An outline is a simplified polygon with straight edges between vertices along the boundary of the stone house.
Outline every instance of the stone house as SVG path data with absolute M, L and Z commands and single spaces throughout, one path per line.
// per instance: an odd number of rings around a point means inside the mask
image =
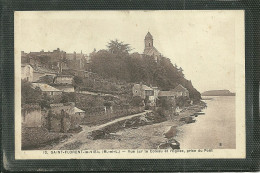
M 22 106 L 22 112 L 21 110 L 22 116 L 22 126 L 25 127 L 41 127 L 43 122 L 43 117 L 41 111 L 41 107 L 38 105 L 31 105 L 27 104 Z
M 182 97 L 180 96 L 189 97 L 189 91 L 184 87 L 180 84 L 172 90 L 170 90 L 176 94 L 176 97 Z
M 75 92 L 74 86 L 70 85 L 62 84 L 51 84 L 52 86 L 62 91 L 63 92 L 72 93 L 70 92 Z
M 134 96 L 139 96 L 143 99 L 147 98 L 145 97 L 153 96 L 154 94 L 154 90 L 150 87 L 146 86 L 148 85 L 143 85 L 142 83 L 140 84 L 134 84 L 133 89 L 132 87 L 133 95 Z
M 36 66 L 29 64 L 26 63 L 21 65 L 21 79 L 24 79 L 30 82 L 36 82 L 42 77 L 47 75 L 52 76 L 56 76 L 57 72 L 49 69 L 47 69 L 41 66 Z
M 48 129 L 51 131 L 58 132 L 67 132 L 70 130 L 72 130 L 78 128 L 83 119 L 85 115 L 85 111 L 81 110 L 80 109 L 75 107 L 75 103 L 61 103 L 57 104 L 51 104 L 50 106 L 51 108 L 48 114 L 47 119 Z
M 46 76 L 41 76 L 38 81 L 40 83 L 45 83 L 63 92 L 74 92 L 75 90 L 74 91 L 74 86 L 72 84 L 68 84 L 64 82 L 65 83 L 59 83 L 56 81 L 54 80 L 57 80 L 57 77 L 52 75 L 44 75 Z M 55 82 L 57 83 L 54 83 Z
M 76 107 L 74 107 L 73 112 L 76 114 L 74 115 L 82 118 L 86 117 L 85 116 L 85 111 L 82 110 Z
M 163 107 L 167 110 L 170 110 L 175 111 L 176 107 L 176 93 L 172 91 L 160 91 L 158 95 L 157 106 Z
M 56 71 L 49 69 L 46 68 L 41 66 L 33 66 L 33 82 L 37 82 L 41 78 L 45 76 L 53 76 L 53 77 L 57 75 L 57 71 Z
M 62 91 L 51 86 L 47 84 L 41 83 L 32 83 L 32 88 L 34 88 L 34 89 L 38 87 L 39 87 L 43 94 L 45 93 L 49 96 L 54 96 L 63 94 L 62 93 Z
M 134 84 L 133 89 L 132 87 L 133 96 L 139 96 L 148 103 L 149 101 L 150 106 L 155 106 L 156 102 L 156 100 L 158 97 L 159 89 L 156 87 L 148 87 L 147 85 L 143 85 L 142 83 L 140 84 Z
M 33 67 L 29 64 L 22 64 L 21 67 L 21 79 L 31 82 L 33 82 L 34 76 L 34 71 Z
M 59 76 L 55 76 L 53 82 L 52 86 L 64 92 L 75 92 L 74 86 L 72 85 L 73 83 L 73 76 L 71 75 L 57 75 Z
M 73 76 L 71 75 L 57 75 L 54 79 L 53 83 L 58 84 L 73 84 Z
M 175 92 L 171 91 L 159 91 L 158 97 L 160 98 L 161 97 L 173 98 L 177 98 L 175 97 L 177 96 Z

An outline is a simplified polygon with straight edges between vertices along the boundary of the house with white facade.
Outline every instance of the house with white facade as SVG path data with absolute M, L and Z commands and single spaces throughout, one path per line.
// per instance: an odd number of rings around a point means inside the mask
M 33 67 L 29 64 L 22 64 L 21 67 L 21 79 L 31 82 L 33 81 L 33 77 L 34 77 L 33 75 L 34 71 Z

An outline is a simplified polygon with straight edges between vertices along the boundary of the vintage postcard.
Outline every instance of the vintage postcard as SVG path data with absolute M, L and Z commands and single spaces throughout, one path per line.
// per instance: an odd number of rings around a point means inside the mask
M 158 159 L 245 158 L 245 54 L 245 43 L 244 10 L 201 10 L 183 11 L 160 11 L 15 11 L 14 33 L 15 40 L 15 159 Z

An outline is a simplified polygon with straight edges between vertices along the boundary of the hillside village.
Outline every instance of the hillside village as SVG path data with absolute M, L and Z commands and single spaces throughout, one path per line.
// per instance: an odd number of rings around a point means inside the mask
M 149 31 L 144 40 L 144 52 L 141 54 L 138 53 L 128 54 L 128 45 L 115 41 L 120 47 L 110 48 L 109 51 L 104 50 L 96 51 L 86 54 L 81 51 L 80 53 L 68 53 L 57 48 L 56 50 L 45 52 L 44 50 L 37 52 L 21 52 L 22 106 L 22 123 L 23 131 L 22 139 L 24 149 L 40 145 L 49 141 L 67 137 L 68 134 L 81 132 L 82 128 L 81 125 L 93 126 L 105 123 L 116 119 L 120 117 L 125 117 L 147 111 L 153 112 L 155 116 L 163 117 L 160 121 L 164 121 L 166 117 L 176 115 L 186 107 L 200 102 L 200 93 L 195 90 L 190 81 L 185 79 L 181 68 L 175 66 L 156 49 L 153 42 L 153 37 Z M 35 138 L 35 134 L 45 134 L 39 143 Z M 167 75 L 170 74 L 169 80 L 164 79 L 163 75 Z M 126 68 L 120 66 L 124 65 L 128 68 L 129 74 L 125 72 Z M 133 67 L 127 67 L 132 64 L 136 65 Z M 145 68 L 149 71 L 142 73 Z M 107 55 L 108 55 L 115 59 L 109 59 Z M 177 70 L 173 74 L 171 70 Z M 157 74 L 154 70 L 160 71 Z M 126 49 L 121 49 L 124 45 Z M 163 68 L 165 63 L 167 68 Z M 144 61 L 148 63 L 140 63 Z

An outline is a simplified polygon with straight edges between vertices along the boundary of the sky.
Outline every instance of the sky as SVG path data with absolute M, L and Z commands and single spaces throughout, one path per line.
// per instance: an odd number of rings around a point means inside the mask
M 154 45 L 161 54 L 170 59 L 173 64 L 177 64 L 178 67 L 182 67 L 185 77 L 192 82 L 195 88 L 202 92 L 209 90 L 222 89 L 227 89 L 235 93 L 235 69 L 236 47 L 236 38 L 238 30 L 241 30 L 236 22 L 236 11 L 218 11 L 213 11 L 63 11 L 57 12 L 53 11 L 31 12 L 16 12 L 15 17 L 15 34 L 16 40 L 19 40 L 19 50 L 27 53 L 41 50 L 48 51 L 52 51 L 58 48 L 68 53 L 77 52 L 81 52 L 88 54 L 95 50 L 106 49 L 107 43 L 111 40 L 117 39 L 129 44 L 134 48 L 133 52 L 143 53 L 144 47 L 144 38 L 148 31 L 153 35 Z

